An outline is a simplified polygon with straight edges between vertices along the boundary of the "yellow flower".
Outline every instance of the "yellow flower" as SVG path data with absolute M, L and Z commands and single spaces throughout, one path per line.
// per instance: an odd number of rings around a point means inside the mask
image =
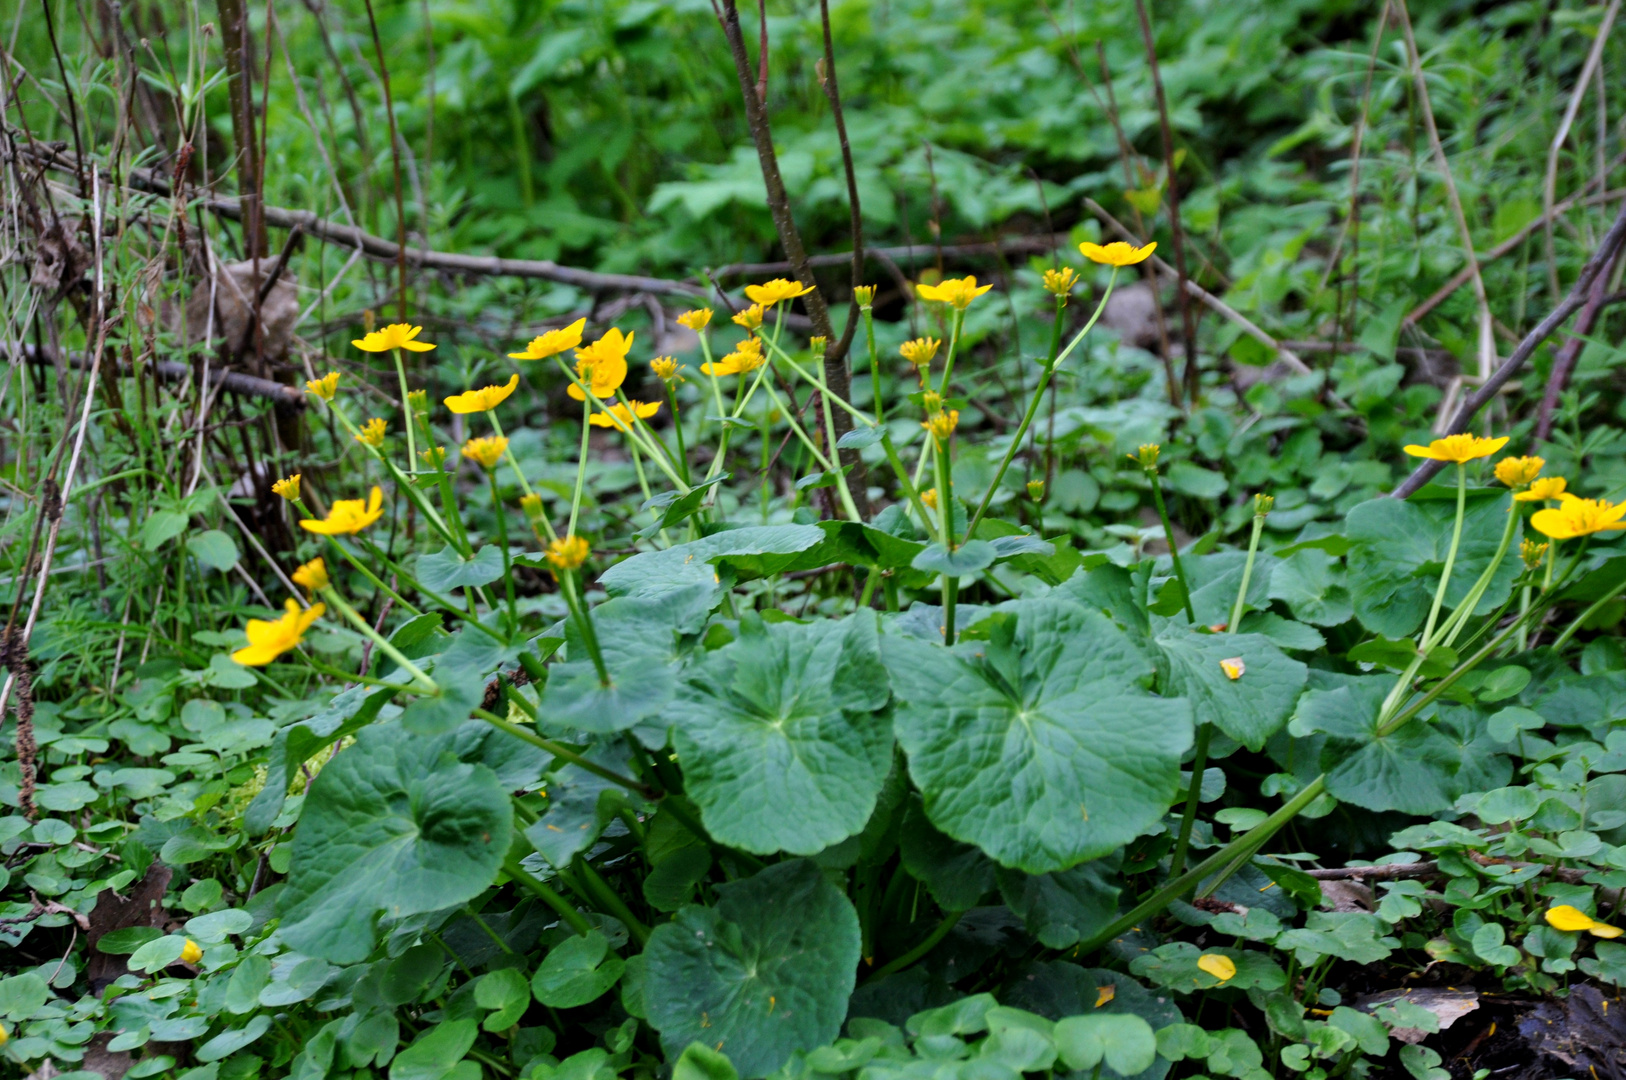
M 927 390 L 922 396 L 922 406 L 925 413 L 929 416 L 938 413 L 942 407 L 942 396 L 935 391 Z
M 1135 461 L 1144 469 L 1152 470 L 1156 466 L 1160 453 L 1160 444 L 1150 443 L 1141 445 L 1138 450 L 1138 454 L 1128 454 L 1130 460 Z
M 383 445 L 387 426 L 386 421 L 381 418 L 372 418 L 362 426 L 360 433 L 355 436 L 356 440 L 370 447 L 379 448 Z
M 325 401 L 332 401 L 335 395 L 340 376 L 337 371 L 330 371 L 327 375 L 317 380 L 306 380 L 307 391 Z
M 1532 515 L 1531 524 L 1536 530 L 1554 540 L 1563 540 L 1590 535 L 1602 531 L 1616 531 L 1626 529 L 1626 523 L 1621 520 L 1626 514 L 1626 503 L 1614 504 L 1604 500 L 1595 500 L 1566 496 L 1558 507 L 1542 509 Z
M 762 325 L 764 317 L 764 309 L 762 304 L 756 303 L 731 316 L 733 322 L 749 331 L 755 331 Z
M 327 536 L 355 534 L 371 525 L 382 516 L 382 489 L 374 485 L 367 501 L 360 499 L 334 501 L 326 520 L 307 519 L 300 521 L 301 527 L 310 532 Z
M 975 275 L 957 279 L 947 279 L 937 285 L 917 284 L 917 292 L 922 299 L 947 303 L 959 310 L 965 310 L 974 299 L 991 289 L 991 285 L 978 287 Z
M 1077 273 L 1070 267 L 1058 269 L 1050 269 L 1043 272 L 1043 288 L 1059 298 L 1064 298 L 1068 296 L 1078 279 Z
M 1243 658 L 1238 657 L 1219 660 L 1222 670 L 1229 680 L 1234 681 L 1238 680 L 1245 674 L 1246 668 Z
M 946 442 L 952 435 L 957 426 L 959 410 L 947 410 L 938 412 L 932 416 L 922 425 L 929 429 L 935 438 L 941 442 Z
M 1542 561 L 1550 547 L 1549 543 L 1538 543 L 1530 539 L 1526 539 L 1521 542 L 1520 557 L 1527 569 L 1535 569 Z
M 1527 490 L 1514 495 L 1515 501 L 1547 501 L 1566 497 L 1567 481 L 1562 477 L 1547 477 L 1534 479 Z
M 649 363 L 654 374 L 664 382 L 683 381 L 680 372 L 686 368 L 678 363 L 673 357 L 657 357 Z
M 920 497 L 922 504 L 931 509 L 936 510 L 938 503 L 937 490 L 933 488 L 920 493 Z
M 519 377 L 515 372 L 505 384 L 487 386 L 477 390 L 471 390 L 445 399 L 445 403 L 449 410 L 457 414 L 467 414 L 491 411 L 514 392 L 518 385 Z
M 582 566 L 591 552 L 586 540 L 578 536 L 572 535 L 567 537 L 556 539 L 549 544 L 545 556 L 547 562 L 557 570 L 573 570 Z
M 200 946 L 191 939 L 185 939 L 182 951 L 179 958 L 181 962 L 191 965 L 196 963 L 202 958 L 203 952 Z
M 923 368 L 929 365 L 935 356 L 941 344 L 940 339 L 926 337 L 907 341 L 900 345 L 899 351 L 903 358 L 917 368 Z
M 1228 957 L 1219 953 L 1204 953 L 1198 958 L 1197 963 L 1198 968 L 1223 983 L 1235 977 L 1237 970 L 1235 963 Z
M 507 354 L 510 358 L 525 360 L 537 360 L 549 358 L 579 346 L 582 340 L 586 319 L 581 318 L 565 327 L 548 331 L 532 339 L 523 352 Z
M 607 428 L 613 427 L 623 432 L 631 430 L 633 425 L 632 414 L 625 405 L 618 402 L 610 406 L 609 412 L 596 412 L 588 419 L 592 425 Z M 660 403 L 644 403 L 633 399 L 629 399 L 638 419 L 646 419 L 659 411 Z
M 1117 267 L 1135 265 L 1150 257 L 1157 247 L 1155 241 L 1142 247 L 1135 247 L 1120 240 L 1104 245 L 1099 245 L 1087 242 L 1080 244 L 1080 251 L 1087 258 L 1096 263 Z
M 612 328 L 586 347 L 576 351 L 576 376 L 590 388 L 594 396 L 602 399 L 611 397 L 624 381 L 627 374 L 626 358 L 630 350 L 635 334 L 624 334 L 617 328 Z M 567 389 L 568 395 L 576 401 L 587 401 L 587 394 L 573 382 Z
M 463 455 L 474 460 L 487 470 L 494 469 L 507 449 L 508 441 L 505 437 L 492 436 L 470 438 L 461 449 Z
M 521 508 L 528 521 L 536 522 L 541 519 L 543 512 L 542 498 L 539 494 L 532 492 L 524 495 L 520 500 Z
M 747 373 L 763 366 L 766 361 L 761 342 L 755 338 L 747 338 L 739 343 L 735 351 L 728 354 L 715 363 L 702 365 L 702 371 L 708 375 L 719 376 Z
M 854 290 L 854 299 L 861 309 L 869 309 L 873 304 L 876 286 L 857 286 Z
M 1407 445 L 1403 450 L 1411 456 L 1461 464 L 1496 453 L 1509 441 L 1508 437 L 1486 438 L 1464 433 L 1433 440 L 1427 447 L 1416 445 Z
M 9 1040 L 9 1035 L 7 1030 L 3 1024 L 0 1024 L 0 1047 L 3 1047 Z
M 1505 458 L 1496 464 L 1494 471 L 1496 478 L 1505 485 L 1511 488 L 1522 488 L 1532 483 L 1538 476 L 1545 463 L 1543 458 L 1537 456 Z
M 676 321 L 681 325 L 693 331 L 698 334 L 709 325 L 713 316 L 713 310 L 709 308 L 701 308 L 688 311 L 678 316 Z
M 274 621 L 249 619 L 245 628 L 249 645 L 234 652 L 231 657 L 236 663 L 247 666 L 264 666 L 298 645 L 305 631 L 325 610 L 324 605 L 318 603 L 302 611 L 298 603 L 291 598 L 286 601 L 286 614 Z
M 1548 924 L 1561 931 L 1574 932 L 1586 931 L 1602 938 L 1613 938 L 1621 936 L 1624 931 L 1620 928 L 1593 919 L 1571 905 L 1557 905 L 1547 910 L 1544 917 Z
M 330 583 L 329 575 L 326 570 L 324 560 L 318 557 L 302 565 L 293 573 L 292 579 L 295 583 L 305 587 L 313 595 L 317 592 L 328 587 Z
M 431 469 L 442 469 L 446 458 L 446 449 L 442 446 L 436 446 L 419 452 L 419 455 Z
M 366 334 L 363 339 L 353 340 L 352 345 L 364 351 L 377 353 L 398 349 L 419 352 L 433 350 L 435 345 L 414 340 L 423 328 L 402 323 L 388 325 L 381 329 Z
M 801 296 L 813 291 L 813 287 L 804 287 L 800 283 L 781 278 L 772 280 L 761 285 L 747 285 L 744 290 L 747 297 L 755 304 L 769 309 L 783 301 Z
M 301 474 L 296 473 L 279 480 L 272 485 L 273 492 L 279 496 L 290 502 L 297 501 L 301 494 Z

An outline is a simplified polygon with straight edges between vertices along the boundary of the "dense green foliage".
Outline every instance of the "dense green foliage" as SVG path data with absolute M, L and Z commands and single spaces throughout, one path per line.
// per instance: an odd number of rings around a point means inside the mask
M 0 780 L 0 1059 L 28 1074 L 208 1079 L 859 1080 L 1483 1075 L 1475 1049 L 1540 1058 L 1509 1021 L 1531 1005 L 1626 985 L 1626 948 L 1611 923 L 1626 881 L 1626 556 L 1613 526 L 1559 529 L 1572 509 L 1496 463 L 1529 452 L 1584 498 L 1622 498 L 1617 322 L 1605 303 L 1538 437 L 1558 334 L 1472 427 L 1497 437 L 1405 500 L 1388 497 L 1466 391 L 1567 293 L 1612 219 L 1619 127 L 1592 95 L 1552 160 L 1555 230 L 1540 228 L 1549 143 L 1605 19 L 1601 5 L 1416 3 L 1417 79 L 1397 12 L 1340 3 L 1158 3 L 1149 10 L 1180 186 L 1171 192 L 1154 81 L 1135 4 L 839 1 L 828 12 L 864 227 L 871 302 L 836 262 L 813 279 L 850 345 L 851 401 L 832 393 L 806 295 L 767 303 L 764 323 L 740 318 L 782 251 L 732 61 L 709 1 L 275 4 L 249 11 L 244 36 L 264 175 L 247 170 L 221 50 L 231 6 L 16 6 L 6 138 L 0 556 L 10 617 Z M 848 184 L 823 78 L 821 6 L 775 1 L 740 13 L 796 222 L 817 254 L 850 248 Z M 253 225 L 212 193 L 262 199 L 393 239 L 401 207 L 410 245 L 666 279 L 640 285 L 415 268 L 275 226 L 259 259 L 283 268 L 254 303 Z M 1086 257 L 1116 219 L 1229 306 L 1191 302 L 1191 340 L 1173 274 Z M 1495 1028 L 1388 991 L 1449 984 L 1499 992 Z M 431 352 L 371 342 L 403 305 Z M 954 305 L 932 291 L 973 271 L 995 290 Z M 1424 303 L 1464 267 L 1465 228 L 1484 280 Z M 898 346 L 941 339 L 919 363 Z

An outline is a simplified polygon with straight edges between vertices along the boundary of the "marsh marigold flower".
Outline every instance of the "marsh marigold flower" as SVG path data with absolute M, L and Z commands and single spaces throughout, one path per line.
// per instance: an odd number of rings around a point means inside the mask
M 472 390 L 446 398 L 445 403 L 450 411 L 457 414 L 470 414 L 490 411 L 507 398 L 517 389 L 519 377 L 515 372 L 505 384 L 487 386 L 476 390 Z
M 627 374 L 626 358 L 630 350 L 635 334 L 625 334 L 613 327 L 586 347 L 575 351 L 577 378 L 588 387 L 594 396 L 601 399 L 610 397 L 623 383 Z M 576 401 L 587 401 L 587 395 L 581 387 L 573 382 L 567 389 L 568 395 Z
M 307 391 L 325 401 L 332 402 L 340 379 L 340 374 L 336 371 L 331 371 L 320 379 L 306 381 Z
M 673 357 L 658 357 L 650 361 L 650 367 L 653 373 L 664 382 L 683 381 L 680 372 L 684 369 L 684 365 L 680 365 Z
M 197 943 L 190 939 L 185 939 L 183 947 L 179 957 L 180 961 L 190 965 L 195 964 L 203 957 L 203 951 Z
M 631 430 L 633 423 L 632 416 L 634 412 L 629 412 L 628 406 L 618 402 L 609 407 L 608 412 L 596 412 L 588 419 L 592 425 L 607 428 L 613 427 L 623 432 Z M 646 419 L 656 414 L 660 408 L 660 403 L 645 403 L 632 399 L 628 399 L 638 419 Z
M 325 567 L 325 562 L 320 556 L 302 565 L 292 575 L 292 581 L 304 587 L 312 594 L 328 587 L 330 583 L 330 579 Z
M 965 310 L 975 298 L 990 290 L 993 286 L 989 285 L 978 287 L 975 275 L 957 279 L 947 279 L 936 285 L 921 283 L 916 285 L 917 293 L 922 299 L 946 303 L 959 310 Z
M 1160 444 L 1150 443 L 1141 445 L 1138 449 L 1138 453 L 1127 455 L 1131 460 L 1136 462 L 1144 469 L 1155 469 L 1160 453 Z
M 898 347 L 903 358 L 918 369 L 923 369 L 931 363 L 941 345 L 940 339 L 926 337 L 907 341 Z
M 1497 480 L 1510 488 L 1522 488 L 1532 483 L 1539 475 L 1545 464 L 1544 459 L 1538 456 L 1505 458 L 1497 463 L 1494 470 Z
M 1070 266 L 1058 269 L 1047 269 L 1043 275 L 1043 288 L 1059 298 L 1067 298 L 1078 279 L 1078 275 Z
M 761 342 L 755 338 L 747 338 L 739 343 L 734 352 L 729 353 L 716 362 L 702 366 L 702 370 L 706 375 L 719 376 L 748 373 L 763 366 L 766 361 Z
M 1404 447 L 1405 452 L 1411 456 L 1459 464 L 1489 456 L 1497 452 L 1509 441 L 1509 437 L 1487 438 L 1464 433 L 1433 440 L 1428 446 L 1408 445 Z
M 1572 539 L 1604 531 L 1616 531 L 1626 529 L 1626 523 L 1621 520 L 1626 514 L 1626 503 L 1614 504 L 1604 500 L 1595 500 L 1566 496 L 1558 507 L 1539 510 L 1531 516 L 1531 525 L 1538 531 L 1554 540 Z
M 1222 953 L 1203 953 L 1197 960 L 1197 967 L 1201 970 L 1222 982 L 1226 982 L 1235 977 L 1237 970 L 1235 963 Z
M 927 508 L 935 510 L 938 504 L 937 490 L 933 488 L 920 493 L 920 500 Z
M 583 339 L 583 335 L 586 319 L 582 318 L 564 327 L 548 331 L 532 339 L 523 352 L 507 354 L 511 359 L 536 360 L 546 359 L 578 347 Z
M 1551 546 L 1547 543 L 1538 543 L 1531 539 L 1525 539 L 1521 542 L 1520 553 L 1521 559 L 1527 569 L 1534 569 L 1539 566 Z
M 1558 930 L 1570 932 L 1588 931 L 1599 938 L 1614 938 L 1622 935 L 1622 929 L 1594 919 L 1571 905 L 1557 905 L 1544 912 L 1544 918 L 1548 924 Z
M 497 436 L 470 438 L 462 448 L 463 455 L 475 461 L 487 470 L 494 469 L 502 457 L 508 446 L 508 438 Z
M 873 304 L 876 286 L 855 286 L 854 293 L 854 300 L 861 309 L 869 309 Z
M 1562 477 L 1548 477 L 1534 479 L 1527 490 L 1518 493 L 1514 496 L 1515 500 L 1524 502 L 1556 500 L 1566 497 L 1567 481 Z
M 744 290 L 746 296 L 756 304 L 769 309 L 783 301 L 802 296 L 813 291 L 813 287 L 806 287 L 797 282 L 782 278 L 771 280 L 761 285 L 747 285 Z
M 567 537 L 556 539 L 549 544 L 545 556 L 547 562 L 557 571 L 567 571 L 577 569 L 584 564 L 591 551 L 586 540 L 578 536 L 572 535 Z
M 423 459 L 427 466 L 432 469 L 441 469 L 444 465 L 446 458 L 446 449 L 442 446 L 435 446 L 419 452 L 419 456 Z
M 678 316 L 676 321 L 681 325 L 693 331 L 697 334 L 709 326 L 714 312 L 711 308 L 700 308 L 688 311 Z
M 366 501 L 359 499 L 335 501 L 325 519 L 305 519 L 300 522 L 301 527 L 310 532 L 327 536 L 356 534 L 369 526 L 383 516 L 382 504 L 383 494 L 381 488 L 375 485 Z
M 733 322 L 749 331 L 755 332 L 762 325 L 764 317 L 764 306 L 759 303 L 755 303 L 750 306 L 734 314 L 731 318 Z
M 372 418 L 363 425 L 359 433 L 355 436 L 356 440 L 368 446 L 376 449 L 382 447 L 385 437 L 387 426 L 386 421 L 381 418 Z
M 271 488 L 275 494 L 290 502 L 297 501 L 301 494 L 301 474 L 295 473 L 274 483 Z
M 953 434 L 957 426 L 959 415 L 959 410 L 947 410 L 937 412 L 922 425 L 929 429 L 934 437 L 940 441 L 947 441 Z
M 1099 245 L 1086 242 L 1080 244 L 1080 251 L 1088 259 L 1096 263 L 1116 267 L 1122 267 L 1139 264 L 1151 256 L 1157 247 L 1155 241 L 1139 248 L 1118 240 L 1104 245 Z
M 433 350 L 436 346 L 430 343 L 415 340 L 422 331 L 422 327 L 401 323 L 388 325 L 378 330 L 368 333 L 362 339 L 352 340 L 352 345 L 364 351 L 377 353 L 400 349 L 417 352 Z
M 285 614 L 275 621 L 248 619 L 245 629 L 249 645 L 232 653 L 232 660 L 246 666 L 264 666 L 298 645 L 309 626 L 325 612 L 325 606 L 319 603 L 302 610 L 296 600 L 290 598 L 286 602 Z

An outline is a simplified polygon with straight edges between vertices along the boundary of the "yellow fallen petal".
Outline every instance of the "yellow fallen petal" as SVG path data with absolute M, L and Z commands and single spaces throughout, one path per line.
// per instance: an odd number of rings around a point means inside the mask
M 1246 670 L 1245 661 L 1240 657 L 1235 657 L 1220 660 L 1219 663 L 1226 676 L 1233 681 L 1240 679 Z
M 1235 963 L 1227 956 L 1217 953 L 1205 953 L 1197 960 L 1197 965 L 1201 970 L 1217 979 L 1222 983 L 1230 980 L 1236 975 L 1237 969 Z
M 1596 924 L 1593 919 L 1571 905 L 1558 905 L 1546 910 L 1544 917 L 1548 924 L 1557 929 L 1570 932 L 1589 930 Z

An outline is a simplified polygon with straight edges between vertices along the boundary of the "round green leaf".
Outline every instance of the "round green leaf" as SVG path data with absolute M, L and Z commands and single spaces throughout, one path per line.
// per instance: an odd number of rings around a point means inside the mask
M 1308 670 L 1303 663 L 1289 658 L 1267 639 L 1257 634 L 1203 633 L 1187 626 L 1172 623 L 1156 636 L 1156 643 L 1166 666 L 1165 693 L 1186 697 L 1191 702 L 1197 723 L 1209 723 L 1255 752 L 1287 721 L 1306 682 Z M 1239 670 L 1232 660 L 1241 660 L 1239 677 L 1232 679 L 1226 669 Z
M 859 960 L 860 940 L 857 916 L 850 902 L 806 859 L 773 864 L 750 879 L 719 887 L 716 907 L 688 907 L 653 932 L 646 948 L 645 1006 L 667 1054 L 674 1058 L 694 1040 L 722 1048 L 745 1080 L 766 1076 L 784 1064 L 795 1051 L 809 1051 L 834 1041 L 845 1018 Z
M 1006 605 L 1007 618 L 988 639 L 952 650 L 918 639 L 889 635 L 882 644 L 898 699 L 893 724 L 932 823 L 950 837 L 977 845 L 998 862 L 1034 873 L 1045 873 L 1105 855 L 1154 825 L 1177 798 L 1180 760 L 1192 741 L 1191 711 L 1186 701 L 1149 696 L 1137 685 L 1149 672 L 1149 664 L 1124 633 L 1101 615 L 1066 601 L 1047 598 Z
M 595 1001 L 610 989 L 621 977 L 625 962 L 621 957 L 609 952 L 609 943 L 602 934 L 595 930 L 585 935 L 568 938 L 550 951 L 531 981 L 531 990 L 540 1003 L 557 1008 L 577 1007 Z
M 210 529 L 189 538 L 186 543 L 187 549 L 200 564 L 206 567 L 221 571 L 228 571 L 239 561 L 240 553 L 236 544 L 229 535 L 219 529 Z
M 489 768 L 459 762 L 444 753 L 444 741 L 414 736 L 394 724 L 363 729 L 355 745 L 338 755 L 321 771 L 306 797 L 293 846 L 291 874 L 280 900 L 281 932 L 292 948 L 339 963 L 359 963 L 373 948 L 373 920 L 380 912 L 397 917 L 454 906 L 472 899 L 491 884 L 511 841 L 512 811 L 507 793 Z
M 687 793 L 700 808 L 706 828 L 720 843 L 758 853 L 814 854 L 864 829 L 892 763 L 892 733 L 886 719 L 876 714 L 889 697 L 886 672 L 880 661 L 875 614 L 864 610 L 840 622 L 743 624 L 741 638 L 713 653 L 692 671 L 668 713 L 674 724 L 675 745 L 683 765 Z

